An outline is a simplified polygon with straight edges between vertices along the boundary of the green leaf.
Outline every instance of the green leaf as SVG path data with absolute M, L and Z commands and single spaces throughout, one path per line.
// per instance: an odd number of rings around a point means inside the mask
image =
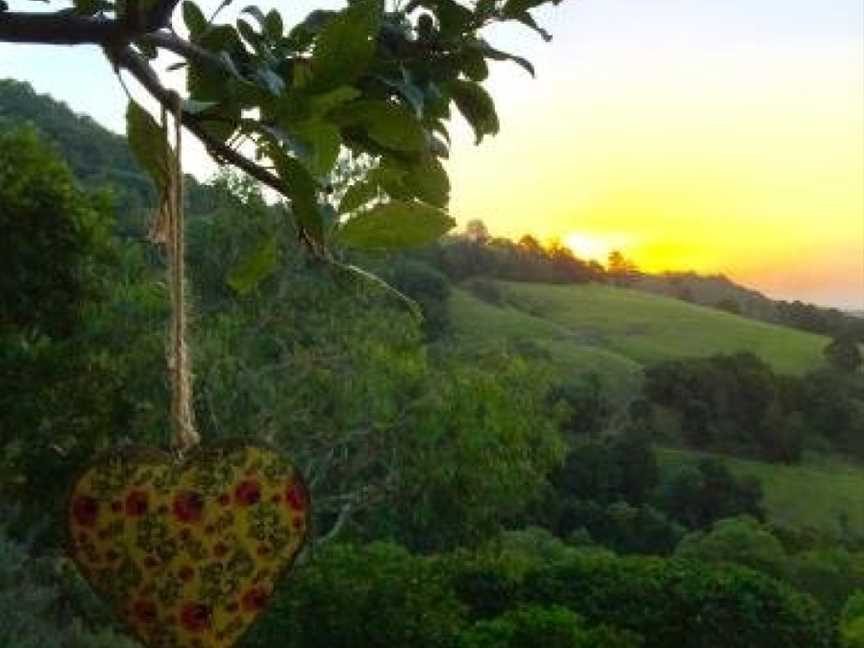
M 185 0 L 182 4 L 182 14 L 184 23 L 190 34 L 191 39 L 194 40 L 206 30 L 208 26 L 208 22 L 200 9 L 195 3 L 190 0 Z
M 345 193 L 339 205 L 337 212 L 341 214 L 347 213 L 365 205 L 378 196 L 378 189 L 376 181 L 364 180 L 352 184 Z
M 317 176 L 328 176 L 338 156 L 342 142 L 339 129 L 334 125 L 318 120 L 311 120 L 294 125 L 292 130 L 306 145 L 307 154 L 301 159 L 311 174 Z
M 342 106 L 330 113 L 334 120 L 344 126 L 359 126 L 365 129 L 369 137 L 377 143 L 392 150 L 410 152 L 423 150 L 426 146 L 426 134 L 421 124 L 411 112 L 403 106 L 392 102 L 375 100 L 360 100 Z
M 129 101 L 126 116 L 126 128 L 128 144 L 134 156 L 155 183 L 160 192 L 165 191 L 168 185 L 170 175 L 173 171 L 176 164 L 173 152 L 167 141 L 166 134 L 149 113 L 133 101 Z
M 345 85 L 321 94 L 313 95 L 309 97 L 309 105 L 311 114 L 315 116 L 322 116 L 343 103 L 350 101 L 360 96 L 361 92 L 357 89 L 351 86 Z
M 475 49 L 470 49 L 465 52 L 462 61 L 462 69 L 466 76 L 473 81 L 478 82 L 484 81 L 488 77 L 489 71 L 484 57 L 482 53 Z
M 284 30 L 284 26 L 281 16 L 277 10 L 273 9 L 268 12 L 265 18 L 263 27 L 265 35 L 269 40 L 274 41 L 282 38 Z
M 438 207 L 445 207 L 449 201 L 450 185 L 447 174 L 440 162 L 434 157 L 428 156 L 410 167 L 409 171 L 404 178 L 405 183 L 414 196 L 425 202 Z
M 372 181 L 377 183 L 387 194 L 389 197 L 409 201 L 414 197 L 414 193 L 408 186 L 405 180 L 407 174 L 407 170 L 387 156 L 381 160 L 380 166 L 370 172 L 369 177 Z
M 538 25 L 532 15 L 528 11 L 514 15 L 513 18 L 537 32 L 544 41 L 548 42 L 552 40 L 552 35 Z
M 276 237 L 270 236 L 258 244 L 254 252 L 244 259 L 231 270 L 227 278 L 227 282 L 234 291 L 241 295 L 245 295 L 255 288 L 260 282 L 272 274 L 277 267 L 279 257 Z
M 430 206 L 415 202 L 393 201 L 388 203 L 377 205 L 347 221 L 338 232 L 338 241 L 346 246 L 363 249 L 395 249 L 426 244 L 438 238 L 455 226 L 455 221 L 445 212 Z
M 316 241 L 323 242 L 324 236 L 324 226 L 323 217 L 317 199 L 317 186 L 314 179 L 302 164 L 296 159 L 285 154 L 274 144 L 271 154 L 279 175 L 286 185 L 285 192 L 291 201 L 291 209 L 300 226 Z
M 266 18 L 264 14 L 258 6 L 251 5 L 244 8 L 240 13 L 246 13 L 254 17 L 259 24 L 263 30 L 265 27 L 266 22 Z
M 505 17 L 511 18 L 547 3 L 551 1 L 554 6 L 558 4 L 563 0 L 507 0 L 502 9 L 501 14 Z
M 326 23 L 316 41 L 312 58 L 313 88 L 319 90 L 352 83 L 367 70 L 375 51 L 375 37 L 380 27 L 383 10 L 383 0 L 358 0 Z
M 493 47 L 484 41 L 481 40 L 472 46 L 478 48 L 483 54 L 487 58 L 500 61 L 509 60 L 514 62 L 521 66 L 533 76 L 536 76 L 534 67 L 528 60 L 522 57 L 498 50 Z
M 453 0 L 437 0 L 431 4 L 439 20 L 439 28 L 442 35 L 447 36 L 455 36 L 462 33 L 472 24 L 474 17 L 473 12 Z
M 475 133 L 476 139 L 478 145 L 486 134 L 495 135 L 499 130 L 499 122 L 493 101 L 483 88 L 477 83 L 460 80 L 451 82 L 450 87 L 452 97 L 459 110 L 472 127 Z
M 260 36 L 252 27 L 248 22 L 242 19 L 238 19 L 236 23 L 238 31 L 244 40 L 253 47 L 257 47 L 260 40 Z

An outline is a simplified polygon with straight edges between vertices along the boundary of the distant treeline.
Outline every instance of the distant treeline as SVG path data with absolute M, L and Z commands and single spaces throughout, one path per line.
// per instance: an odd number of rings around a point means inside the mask
M 514 281 L 553 283 L 574 283 L 601 282 L 661 294 L 750 318 L 786 326 L 835 338 L 850 339 L 864 344 L 864 319 L 838 310 L 795 301 L 772 300 L 758 292 L 736 284 L 724 276 L 703 276 L 692 272 L 651 274 L 641 271 L 635 262 L 614 250 L 604 266 L 596 261 L 582 259 L 560 241 L 542 242 L 527 234 L 516 240 L 493 236 L 481 220 L 470 221 L 462 233 L 446 237 L 435 244 L 421 250 L 403 253 L 407 257 L 421 261 L 443 273 L 451 282 L 458 283 L 471 279 L 486 278 Z M 493 302 L 497 299 L 492 286 L 471 282 L 480 292 L 479 296 Z

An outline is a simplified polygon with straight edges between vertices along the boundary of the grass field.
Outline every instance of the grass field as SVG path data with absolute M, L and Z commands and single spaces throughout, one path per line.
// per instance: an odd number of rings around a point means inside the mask
M 575 371 L 594 370 L 612 382 L 631 381 L 643 365 L 666 359 L 745 351 L 755 352 L 780 373 L 800 374 L 823 363 L 822 350 L 829 340 L 820 336 L 744 318 L 724 312 L 649 293 L 595 284 L 579 285 L 556 285 L 509 282 L 496 282 L 503 296 L 503 306 L 497 306 L 481 301 L 468 291 L 456 289 L 451 299 L 451 314 L 455 331 L 459 337 L 475 345 L 494 344 L 503 341 L 527 341 L 548 351 L 553 360 Z
M 760 479 L 765 493 L 764 502 L 769 519 L 785 526 L 818 528 L 823 531 L 841 531 L 841 517 L 846 517 L 849 528 L 860 534 L 864 534 L 864 468 L 835 459 L 811 457 L 800 465 L 788 466 L 728 457 L 724 455 L 720 457 L 737 476 L 751 475 Z M 666 448 L 657 448 L 657 455 L 661 465 L 690 463 L 709 454 Z

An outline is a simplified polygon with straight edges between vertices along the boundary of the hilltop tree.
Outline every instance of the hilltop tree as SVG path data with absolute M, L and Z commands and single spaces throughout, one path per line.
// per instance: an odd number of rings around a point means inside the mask
M 470 241 L 483 245 L 487 244 L 491 238 L 488 228 L 481 219 L 473 219 L 467 223 L 465 229 L 465 237 Z
M 100 46 L 117 73 L 130 75 L 167 110 L 179 112 L 185 127 L 199 139 L 216 162 L 238 168 L 290 200 L 293 223 L 302 241 L 319 257 L 332 261 L 328 245 L 337 238 L 340 244 L 362 248 L 389 248 L 422 243 L 440 236 L 455 224 L 445 211 L 450 185 L 440 159 L 448 156 L 450 106 L 452 102 L 473 128 L 477 143 L 500 130 L 494 102 L 484 88 L 489 61 L 512 61 L 533 74 L 533 66 L 525 59 L 494 48 L 480 34 L 490 25 L 516 21 L 550 39 L 529 11 L 552 0 L 478 0 L 467 7 L 452 0 L 415 0 L 390 4 L 382 0 L 349 0 L 341 10 L 316 9 L 297 25 L 286 25 L 279 11 L 247 6 L 233 25 L 216 21 L 231 0 L 224 0 L 209 20 L 193 0 L 182 2 L 182 17 L 188 34 L 184 39 L 172 22 L 180 0 L 100 1 L 73 0 L 71 7 L 52 12 L 11 11 L 6 0 L 0 1 L 0 42 Z M 172 161 L 156 122 L 131 100 L 126 123 L 133 150 L 161 186 Z M 346 152 L 372 161 L 335 207 L 328 202 L 337 159 Z M 181 59 L 174 67 L 185 67 L 187 82 L 183 99 L 167 88 L 153 61 L 166 51 Z
M 607 265 L 607 270 L 610 277 L 614 280 L 621 282 L 626 282 L 632 280 L 639 272 L 637 265 L 631 260 L 627 258 L 618 250 L 612 250 L 608 256 Z

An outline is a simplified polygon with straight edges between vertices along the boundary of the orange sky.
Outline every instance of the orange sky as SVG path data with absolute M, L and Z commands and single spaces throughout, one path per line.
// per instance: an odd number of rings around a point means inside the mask
M 497 47 L 526 55 L 535 64 L 539 77 L 534 81 L 515 64 L 496 63 L 489 87 L 499 106 L 503 132 L 476 148 L 465 124 L 454 123 L 454 145 L 448 166 L 453 187 L 451 210 L 460 223 L 480 217 L 495 234 L 571 240 L 595 252 L 618 246 L 644 268 L 721 272 L 774 296 L 864 309 L 864 3 L 857 0 L 565 0 L 557 7 L 538 11 L 538 20 L 556 36 L 547 44 L 523 27 L 499 28 L 487 37 Z M 48 92 L 117 131 L 122 131 L 126 98 L 97 49 L 0 45 L 0 74 L 31 81 L 39 92 Z M 187 165 L 204 178 L 214 169 L 201 148 L 188 147 Z M 312 3 L 258 2 L 263 9 L 278 5 L 290 22 L 314 8 Z M 341 5 L 341 0 L 320 0 L 313 5 Z M 15 10 L 31 3 L 13 0 Z M 203 1 L 208 12 L 218 0 Z
M 537 82 L 500 67 L 492 83 L 501 113 L 502 134 L 476 149 L 462 136 L 449 165 L 454 185 L 452 210 L 460 221 L 481 217 L 493 232 L 515 236 L 527 231 L 539 236 L 575 240 L 577 251 L 619 248 L 645 268 L 721 272 L 776 296 L 864 307 L 864 38 L 854 25 L 864 25 L 861 3 L 836 3 L 809 3 L 811 13 L 790 24 L 778 19 L 782 10 L 796 11 L 796 2 L 764 2 L 755 14 L 748 2 L 730 2 L 715 16 L 709 2 L 641 2 L 622 2 L 566 2 L 546 18 L 563 38 L 538 47 L 559 51 L 539 54 Z M 854 28 L 844 32 L 844 16 Z

